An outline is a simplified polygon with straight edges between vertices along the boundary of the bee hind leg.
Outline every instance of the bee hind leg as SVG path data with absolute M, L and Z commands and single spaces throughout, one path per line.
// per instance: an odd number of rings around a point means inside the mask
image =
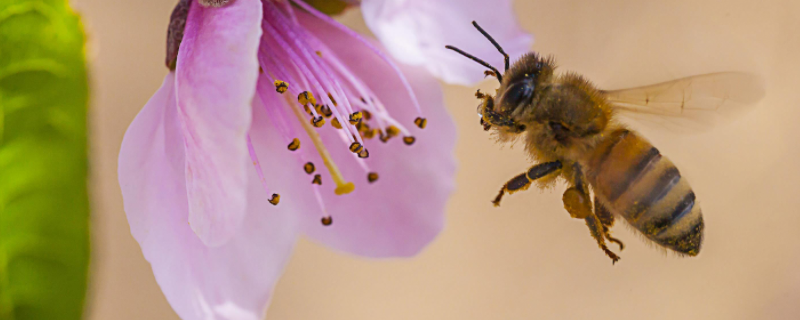
M 561 169 L 562 165 L 561 162 L 555 161 L 553 162 L 541 163 L 530 168 L 528 171 L 517 176 L 508 181 L 501 189 L 498 194 L 492 202 L 495 206 L 499 206 L 503 196 L 507 193 L 511 194 L 518 191 L 525 190 L 530 186 L 533 181 Z
M 603 227 L 597 220 L 595 216 L 590 216 L 585 219 L 586 223 L 589 228 L 591 232 L 592 237 L 596 240 L 598 245 L 605 253 L 608 257 L 612 259 L 612 265 L 619 261 L 620 257 L 610 250 L 606 245 L 604 240 Z
M 615 243 L 620 247 L 620 251 L 624 250 L 624 244 L 619 240 L 615 238 L 610 235 L 610 229 L 614 223 L 614 216 L 604 205 L 600 203 L 599 199 L 596 196 L 594 200 L 595 215 L 601 224 L 603 228 L 603 236 L 609 241 Z
M 587 185 L 583 181 L 582 169 L 576 163 L 573 169 L 574 177 L 574 185 L 566 190 L 562 198 L 565 208 L 573 218 L 584 219 L 586 224 L 589 228 L 592 236 L 596 241 L 598 245 L 611 260 L 613 265 L 621 258 L 610 250 L 605 243 L 605 239 L 608 234 L 608 228 L 603 224 L 604 218 L 608 223 L 613 223 L 613 215 L 609 221 L 607 216 L 603 215 L 601 219 L 592 209 L 592 204 L 589 197 Z M 612 238 L 608 240 L 622 244 L 617 240 Z

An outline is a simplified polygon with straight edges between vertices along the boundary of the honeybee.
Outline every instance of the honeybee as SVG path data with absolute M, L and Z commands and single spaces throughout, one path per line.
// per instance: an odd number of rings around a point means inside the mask
M 524 140 L 526 150 L 538 164 L 505 183 L 492 203 L 498 207 L 504 195 L 528 189 L 535 180 L 540 188 L 560 177 L 569 185 L 563 196 L 563 204 L 571 217 L 584 220 L 597 244 L 614 263 L 621 258 L 607 247 L 606 241 L 618 244 L 621 251 L 625 245 L 609 233 L 616 217 L 621 217 L 650 241 L 684 256 L 696 256 L 701 250 L 704 226 L 702 213 L 692 188 L 673 163 L 641 135 L 617 121 L 620 116 L 627 114 L 680 130 L 707 128 L 722 113 L 730 113 L 759 100 L 764 93 L 758 77 L 742 73 L 728 72 L 699 75 L 642 87 L 619 90 L 600 90 L 582 76 L 571 72 L 555 74 L 556 66 L 552 57 L 542 57 L 534 52 L 527 53 L 510 66 L 509 56 L 491 36 L 473 21 L 475 28 L 489 40 L 505 58 L 505 69 L 503 73 L 484 61 L 452 46 L 446 47 L 488 68 L 485 75 L 496 77 L 500 84 L 494 96 L 477 91 L 476 97 L 481 100 L 478 110 L 484 130 L 493 130 L 500 142 Z

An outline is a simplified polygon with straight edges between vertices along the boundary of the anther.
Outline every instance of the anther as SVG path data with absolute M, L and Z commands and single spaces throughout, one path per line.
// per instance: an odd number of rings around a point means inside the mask
M 415 142 L 415 137 L 411 136 L 405 136 L 407 137 L 403 137 L 403 141 L 405 144 L 410 146 L 411 145 Z
M 315 165 L 311 162 L 307 162 L 304 166 L 304 170 L 307 174 L 311 174 L 314 173 L 315 169 Z
M 363 118 L 367 120 L 371 120 L 372 118 L 372 116 L 370 112 L 366 110 L 362 110 L 361 112 L 363 113 Z
M 425 128 L 427 124 L 427 120 L 426 118 L 418 117 L 414 120 L 415 125 L 421 129 L 425 129 Z
M 337 102 L 336 101 L 332 95 L 332 94 L 329 93 L 327 94 L 329 98 L 333 104 L 334 106 L 338 106 Z
M 335 128 L 338 129 L 342 129 L 342 128 L 341 124 L 337 118 L 333 118 L 331 121 L 331 125 Z
M 313 126 L 318 128 L 323 126 L 325 123 L 325 119 L 321 116 L 319 116 L 315 118 L 310 119 Z
M 393 126 L 389 126 L 386 130 L 386 132 L 389 137 L 393 137 L 398 135 L 400 132 L 400 131 L 397 127 Z
M 359 158 L 367 158 L 369 157 L 369 153 L 367 149 L 365 148 L 359 152 L 358 155 Z
M 360 153 L 363 149 L 363 147 L 361 143 L 357 142 L 353 142 L 350 146 L 349 149 L 351 152 L 356 153 Z
M 320 51 L 315 51 L 316 54 L 320 57 L 322 57 L 322 52 Z
M 363 132 L 362 133 L 362 137 L 366 139 L 371 139 L 375 137 L 377 131 L 378 132 L 380 131 L 377 129 L 373 129 L 371 130 L 367 130 Z
M 321 218 L 321 222 L 323 226 L 330 226 L 332 224 L 333 220 L 332 221 L 332 216 L 329 216 Z
M 476 98 L 481 99 L 482 99 L 485 97 L 485 93 L 484 95 L 480 90 L 481 89 L 478 89 L 475 94 Z
M 361 121 L 363 116 L 362 112 L 360 111 L 356 111 L 349 116 L 349 122 L 354 125 L 355 125 Z
M 298 102 L 302 105 L 308 105 L 306 104 L 316 105 L 316 101 L 312 93 L 311 93 L 307 91 L 303 91 L 305 92 L 301 92 L 298 96 Z
M 294 138 L 290 144 L 288 145 L 288 149 L 291 151 L 296 151 L 300 146 L 300 141 L 298 138 Z
M 282 94 L 288 90 L 288 85 L 286 82 L 279 80 L 275 80 L 274 83 L 275 87 L 277 92 Z
M 312 184 L 321 185 L 322 183 L 321 179 L 321 175 L 320 174 L 316 174 L 313 179 L 312 182 Z
M 332 116 L 332 112 L 329 106 L 325 105 L 321 105 L 323 106 L 320 106 L 319 111 L 321 114 L 327 118 L 331 117 Z
M 280 199 L 280 195 L 276 193 L 274 193 L 268 201 L 269 202 L 273 205 L 277 205 L 279 203 Z
M 369 183 L 372 183 L 378 180 L 378 174 L 374 172 L 370 172 L 369 174 L 368 172 L 367 178 Z
M 392 137 L 382 132 L 384 131 L 379 131 L 379 140 L 382 142 L 386 143 Z

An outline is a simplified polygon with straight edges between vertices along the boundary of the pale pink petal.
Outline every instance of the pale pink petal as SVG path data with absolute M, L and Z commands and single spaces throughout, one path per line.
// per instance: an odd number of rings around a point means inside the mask
M 207 246 L 218 246 L 224 244 L 236 231 L 243 221 L 247 204 L 244 190 L 247 184 L 246 173 L 249 160 L 245 137 L 251 123 L 251 103 L 255 90 L 258 68 L 256 56 L 261 32 L 260 26 L 262 15 L 260 0 L 238 0 L 223 8 L 203 7 L 196 0 L 191 6 L 177 60 L 176 79 L 179 114 L 186 156 L 186 187 L 188 195 L 189 220 L 192 229 Z
M 334 195 L 331 177 L 324 170 L 323 179 L 323 198 L 329 214 L 333 217 L 333 225 L 326 227 L 320 223 L 321 212 L 302 212 L 307 216 L 302 222 L 303 230 L 312 237 L 335 248 L 357 254 L 375 257 L 408 256 L 416 254 L 432 240 L 443 227 L 446 202 L 454 187 L 455 161 L 454 157 L 455 127 L 444 106 L 439 84 L 421 68 L 401 67 L 409 80 L 428 121 L 428 127 L 422 130 L 415 127 L 413 121 L 418 115 L 409 96 L 397 75 L 390 66 L 354 39 L 300 11 L 301 22 L 327 44 L 344 63 L 372 89 L 386 106 L 392 117 L 408 128 L 417 139 L 413 146 L 406 146 L 399 137 L 385 144 L 376 138 L 365 142 L 371 156 L 365 161 L 371 170 L 379 174 L 379 180 L 371 184 L 367 182 L 367 173 L 357 162 L 333 127 L 325 126 L 319 130 L 327 147 L 345 177 L 356 184 L 355 192 L 340 196 Z
M 159 91 L 155 94 L 129 127 L 121 147 L 118 173 L 126 212 L 133 236 L 139 243 L 145 257 L 151 264 L 156 279 L 174 310 L 183 320 L 262 320 L 273 289 L 289 257 L 298 232 L 296 209 L 282 201 L 277 207 L 269 204 L 252 165 L 246 167 L 248 186 L 244 193 L 249 199 L 243 226 L 225 245 L 211 248 L 203 244 L 190 228 L 184 174 L 184 149 L 173 89 L 174 77 L 170 73 Z M 267 175 L 266 179 L 280 179 L 284 176 Z
M 520 28 L 512 8 L 512 0 L 481 1 L 477 0 L 363 0 L 361 6 L 364 18 L 371 31 L 376 35 L 396 59 L 407 64 L 424 66 L 437 77 L 449 83 L 466 84 L 474 84 L 482 79 L 485 68 L 472 61 L 444 48 L 445 45 L 453 45 L 474 55 L 493 65 L 502 72 L 503 68 L 503 57 L 470 23 L 475 20 L 502 45 L 504 49 L 513 59 L 530 50 L 532 37 Z

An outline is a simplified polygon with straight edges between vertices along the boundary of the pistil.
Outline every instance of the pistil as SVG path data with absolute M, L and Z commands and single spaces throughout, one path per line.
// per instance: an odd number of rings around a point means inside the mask
M 287 97 L 287 102 L 292 110 L 298 118 L 299 122 L 310 138 L 328 170 L 336 186 L 334 193 L 340 195 L 347 194 L 351 192 L 355 189 L 355 185 L 351 182 L 347 182 L 342 175 L 340 171 L 333 161 L 331 155 L 325 147 L 319 135 L 311 124 L 307 120 L 305 115 L 297 107 L 293 107 L 295 102 L 288 98 Z

